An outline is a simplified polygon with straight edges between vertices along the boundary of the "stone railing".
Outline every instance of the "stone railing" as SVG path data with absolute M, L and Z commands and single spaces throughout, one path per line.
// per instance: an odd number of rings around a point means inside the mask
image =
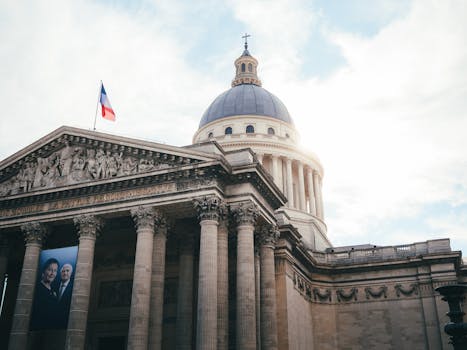
M 371 248 L 350 248 L 343 250 L 336 247 L 334 252 L 331 247 L 329 252 L 309 251 L 311 255 L 317 262 L 334 265 L 347 264 L 353 264 L 402 259 L 408 257 L 414 257 L 429 254 L 451 252 L 450 243 L 449 239 L 440 239 L 436 240 L 430 240 L 428 241 L 404 245 L 375 247 Z

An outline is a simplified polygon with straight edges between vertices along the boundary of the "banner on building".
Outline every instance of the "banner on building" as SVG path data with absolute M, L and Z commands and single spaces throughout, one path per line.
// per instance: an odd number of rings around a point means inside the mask
M 37 280 L 35 288 L 30 327 L 31 330 L 62 329 L 66 329 L 67 326 L 72 294 L 78 248 L 76 245 L 72 247 L 44 250 L 40 254 Z

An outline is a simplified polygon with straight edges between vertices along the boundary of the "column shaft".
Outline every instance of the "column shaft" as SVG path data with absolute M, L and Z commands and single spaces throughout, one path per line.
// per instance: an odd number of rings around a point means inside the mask
M 280 183 L 279 170 L 279 160 L 278 156 L 272 155 L 272 175 L 274 179 L 275 184 L 281 189 Z
M 316 213 L 317 216 L 321 219 L 323 219 L 323 212 L 321 194 L 321 186 L 318 172 L 317 171 L 313 171 L 313 182 L 315 193 Z
M 257 155 L 258 162 L 261 164 L 263 164 L 263 160 L 264 156 L 263 154 L 258 154 L 257 152 L 256 156 Z
M 217 280 L 218 296 L 218 307 L 217 311 L 218 319 L 218 334 L 217 336 L 218 340 L 217 349 L 222 350 L 227 350 L 228 346 L 229 306 L 228 289 L 229 291 L 228 274 L 228 233 L 227 220 L 225 219 L 220 221 L 218 232 L 217 244 L 218 248 L 217 254 L 218 258 L 218 276 Z
M 236 300 L 237 304 L 236 327 L 236 342 L 238 350 L 256 349 L 256 314 L 255 281 L 254 246 L 254 240 L 253 236 L 254 226 L 245 224 L 237 227 L 237 290 Z
M 137 227 L 137 237 L 134 266 L 132 294 L 130 312 L 128 338 L 128 348 L 138 350 L 148 349 L 148 339 L 150 304 L 152 261 L 154 233 L 154 217 L 152 208 L 140 208 L 131 212 Z
M 201 230 L 200 235 L 199 270 L 198 290 L 197 323 L 197 344 L 196 348 L 199 350 L 217 349 L 217 246 L 218 224 L 217 220 L 208 220 L 200 221 Z
M 313 176 L 312 174 L 313 172 L 311 168 L 308 168 L 307 173 L 307 181 L 309 197 L 309 206 L 310 214 L 315 215 L 316 215 L 316 206 L 314 189 L 313 182 Z
M 276 294 L 275 278 L 274 255 L 274 250 L 272 245 L 263 245 L 261 247 L 260 257 L 261 255 L 261 270 L 260 274 L 261 284 L 261 349 L 266 350 L 273 350 L 278 349 L 277 328 L 277 317 Z
M 292 161 L 292 160 L 288 158 L 287 157 L 286 164 L 286 177 L 287 189 L 288 207 L 293 208 L 294 208 L 294 204 L 293 183 Z
M 193 324 L 192 325 L 193 314 L 193 238 L 190 233 L 182 239 L 180 250 L 179 269 L 178 293 L 176 331 L 176 350 L 192 350 L 192 342 Z
M 302 162 L 298 162 L 298 170 L 299 190 L 299 202 L 300 210 L 305 211 L 306 209 L 306 201 L 305 186 L 305 182 L 303 164 Z
M 80 350 L 85 348 L 85 341 L 90 294 L 96 236 L 101 223 L 95 216 L 82 215 L 73 220 L 78 229 L 79 241 L 78 252 L 72 298 L 69 316 L 65 348 L 68 350 Z
M 261 303 L 260 286 L 261 282 L 260 281 L 260 272 L 261 274 L 259 247 L 255 241 L 255 254 L 254 258 L 255 262 L 255 293 L 256 315 L 256 348 L 261 350 L 261 315 L 260 308 Z
M 162 348 L 163 328 L 163 313 L 164 299 L 165 277 L 166 244 L 167 238 L 167 227 L 166 220 L 162 213 L 156 211 L 155 236 L 154 235 L 152 262 L 151 287 L 151 291 L 149 327 L 149 349 L 154 350 L 158 350 Z
M 22 350 L 27 348 L 28 335 L 30 319 L 34 294 L 35 283 L 38 269 L 39 256 L 41 251 L 43 238 L 45 237 L 45 229 L 40 223 L 33 223 L 22 226 L 25 238 L 26 246 L 18 291 L 13 317 L 12 329 L 10 333 L 9 346 L 9 350 Z

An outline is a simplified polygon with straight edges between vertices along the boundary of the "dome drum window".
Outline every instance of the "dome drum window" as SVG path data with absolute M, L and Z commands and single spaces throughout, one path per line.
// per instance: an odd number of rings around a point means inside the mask
M 246 133 L 253 133 L 255 132 L 254 127 L 253 125 L 248 125 L 246 128 Z
M 268 135 L 275 135 L 275 131 L 274 128 L 270 127 L 269 127 L 267 131 Z
M 225 128 L 225 135 L 229 135 L 232 134 L 232 127 L 229 127 Z

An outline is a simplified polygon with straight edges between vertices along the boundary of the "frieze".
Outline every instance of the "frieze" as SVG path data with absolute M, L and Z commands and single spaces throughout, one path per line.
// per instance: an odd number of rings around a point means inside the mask
M 299 291 L 299 292 L 306 300 L 311 301 L 312 295 L 312 289 L 311 285 L 305 278 L 298 274 L 294 272 L 293 278 L 293 282 L 295 289 Z
M 357 301 L 357 297 L 358 289 L 354 287 L 348 291 L 344 291 L 344 289 L 340 288 L 336 290 L 337 301 L 340 302 L 351 301 L 352 299 L 355 301 Z
M 419 293 L 418 286 L 416 283 L 412 283 L 408 288 L 404 288 L 401 284 L 397 284 L 394 286 L 396 293 L 397 297 L 401 297 L 401 295 L 407 296 L 418 295 Z
M 0 186 L 0 197 L 29 192 L 34 190 L 58 187 L 79 183 L 144 173 L 192 163 L 200 161 L 191 158 L 119 145 L 80 138 L 76 139 L 70 135 L 65 135 L 59 140 L 55 140 L 49 145 L 44 146 L 41 150 L 27 156 L 8 168 L 0 170 L 0 179 L 5 180 Z
M 21 207 L 5 209 L 0 209 L 0 217 L 8 217 L 46 211 L 60 210 L 99 204 L 123 200 L 164 193 L 173 192 L 177 189 L 175 183 L 162 183 L 164 184 L 155 185 L 148 187 L 132 189 L 106 193 L 96 194 L 86 197 L 63 199 L 55 201 Z
M 314 289 L 313 287 L 313 296 L 315 301 L 327 301 L 331 302 L 332 300 L 332 294 L 330 289 L 326 289 L 324 293 L 321 292 L 320 289 L 315 287 Z
M 373 287 L 367 287 L 363 290 L 365 290 L 366 299 L 370 299 L 370 297 L 375 298 L 381 298 L 382 296 L 385 298 L 387 298 L 387 286 L 382 286 L 376 291 L 375 291 L 371 288 Z

